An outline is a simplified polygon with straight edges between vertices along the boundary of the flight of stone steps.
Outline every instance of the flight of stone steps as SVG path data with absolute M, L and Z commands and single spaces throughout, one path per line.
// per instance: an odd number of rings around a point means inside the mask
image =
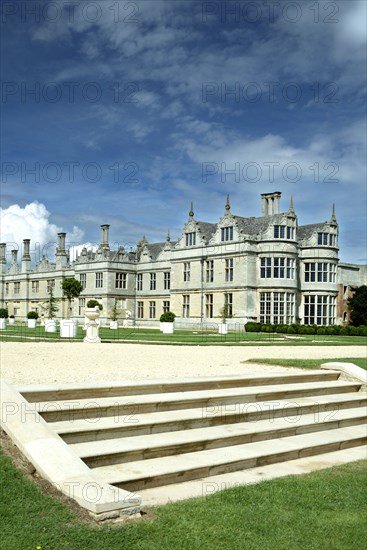
M 336 452 L 355 448 L 366 449 L 367 394 L 361 391 L 361 383 L 339 380 L 340 372 L 317 370 L 217 377 L 203 377 L 61 387 L 25 388 L 21 392 L 28 401 L 36 404 L 37 409 L 48 424 L 91 469 L 105 482 L 142 496 L 144 505 L 144 496 L 165 488 L 166 494 L 178 492 L 185 484 L 202 483 L 217 476 L 237 472 L 237 480 L 247 471 L 318 455 L 324 457 Z M 199 494 L 198 489 L 189 494 Z

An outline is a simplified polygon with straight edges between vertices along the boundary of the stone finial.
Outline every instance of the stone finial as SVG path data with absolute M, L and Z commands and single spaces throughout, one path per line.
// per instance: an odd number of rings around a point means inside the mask
M 290 199 L 290 203 L 288 211 L 288 214 L 292 214 L 294 215 L 295 213 L 294 208 L 293 197 L 291 194 Z
M 228 212 L 229 214 L 230 210 L 230 201 L 229 194 L 227 194 L 225 209 L 227 213 Z
M 332 209 L 331 222 L 332 223 L 337 223 L 335 212 L 335 205 L 333 202 Z
M 166 238 L 167 243 L 168 241 L 169 243 L 171 239 L 170 236 L 170 231 L 168 228 Z
M 189 215 L 189 218 L 192 219 L 194 218 L 193 203 L 191 200 Z

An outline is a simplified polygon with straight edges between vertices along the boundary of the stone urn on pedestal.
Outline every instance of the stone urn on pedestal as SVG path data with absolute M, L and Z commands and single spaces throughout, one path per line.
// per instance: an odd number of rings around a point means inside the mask
M 84 314 L 87 319 L 86 328 L 86 335 L 83 341 L 87 343 L 100 343 L 101 341 L 99 334 L 99 325 L 98 321 L 100 314 L 100 310 L 98 306 L 87 308 L 84 309 Z

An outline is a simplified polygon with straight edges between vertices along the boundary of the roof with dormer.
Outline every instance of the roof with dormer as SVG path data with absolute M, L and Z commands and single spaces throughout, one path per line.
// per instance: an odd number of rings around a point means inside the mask
M 305 240 L 310 238 L 314 232 L 322 230 L 328 222 L 320 222 L 318 223 L 299 226 L 297 232 L 298 240 Z
M 161 252 L 167 247 L 167 242 L 169 241 L 163 241 L 165 242 L 153 243 L 146 243 L 144 247 L 148 252 L 152 260 L 156 260 Z M 176 243 L 176 241 L 170 241 L 169 244 L 173 247 Z
M 267 216 L 257 217 L 251 217 L 247 218 L 235 215 L 233 215 L 233 219 L 237 222 L 238 227 L 241 232 L 247 235 L 256 236 L 267 229 L 270 225 L 280 223 L 284 217 L 288 213 L 280 213 Z
M 196 221 L 196 225 L 200 231 L 201 236 L 205 239 L 203 240 L 209 241 L 212 236 L 213 236 L 217 229 L 217 224 L 213 223 L 205 222 L 198 221 L 197 223 Z

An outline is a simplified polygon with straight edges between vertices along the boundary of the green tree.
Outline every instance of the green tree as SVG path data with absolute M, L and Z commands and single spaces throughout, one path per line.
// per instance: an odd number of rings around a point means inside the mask
M 354 326 L 367 325 L 367 286 L 363 285 L 355 289 L 354 295 L 348 299 L 348 307 L 350 311 L 351 319 L 351 324 Z
M 71 304 L 71 300 L 74 298 L 78 298 L 83 289 L 82 283 L 73 278 L 65 278 L 62 282 L 62 287 L 63 293 L 68 301 L 67 316 L 68 320 L 70 316 Z
M 49 319 L 53 319 L 55 315 L 55 314 L 59 309 L 56 305 L 58 301 L 58 299 L 54 297 L 53 293 L 53 289 L 51 285 L 48 291 L 48 300 L 42 305 L 42 309 L 46 311 L 47 317 Z

